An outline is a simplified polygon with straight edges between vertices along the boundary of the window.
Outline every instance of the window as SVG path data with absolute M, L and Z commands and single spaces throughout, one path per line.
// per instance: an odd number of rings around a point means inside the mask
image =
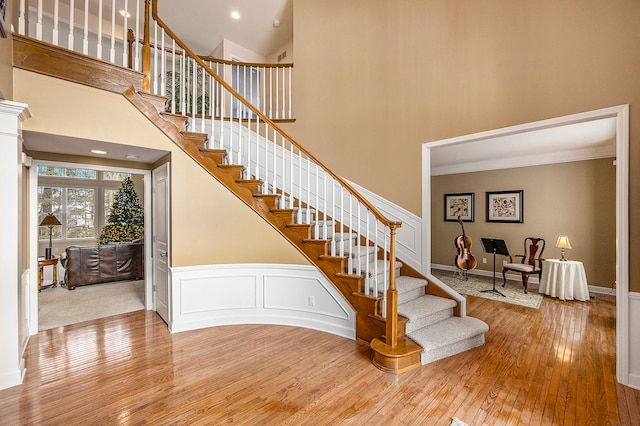
M 91 188 L 66 188 L 66 216 L 64 222 L 66 226 L 66 238 L 92 238 L 96 236 L 95 231 L 95 189 Z
M 132 177 L 131 173 L 107 171 L 101 172 L 95 170 L 75 168 L 40 166 L 38 170 L 38 223 L 51 211 L 63 224 L 52 228 L 52 236 L 53 240 L 95 239 L 106 222 L 122 180 L 126 177 Z M 38 227 L 38 240 L 48 240 L 50 230 L 46 227 Z
M 67 168 L 40 166 L 38 169 L 38 176 L 49 176 L 64 177 L 84 179 L 97 179 L 97 172 L 94 170 L 83 169 Z
M 38 191 L 38 222 L 39 224 L 48 213 L 53 213 L 62 222 L 61 218 L 63 209 L 63 189 L 58 187 L 39 186 Z M 38 232 L 38 239 L 43 240 L 49 238 L 49 229 L 46 227 L 39 227 Z M 62 232 L 61 227 L 57 226 L 52 228 L 52 239 L 60 239 L 62 236 Z

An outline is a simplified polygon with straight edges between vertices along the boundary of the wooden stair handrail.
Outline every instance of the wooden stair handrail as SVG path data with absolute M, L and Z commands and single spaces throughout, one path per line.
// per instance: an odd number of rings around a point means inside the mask
M 373 213 L 376 218 L 383 224 L 391 229 L 396 229 L 401 227 L 402 222 L 393 221 L 387 218 L 375 207 L 348 183 L 337 175 L 323 163 L 305 149 L 259 110 L 250 103 L 223 79 L 210 69 L 208 65 L 179 38 L 157 14 L 158 0 L 152 0 L 152 17 L 177 44 L 195 61 L 204 69 L 220 84 L 262 120 L 267 123 L 284 137 L 301 152 L 302 152 L 310 159 L 323 168 L 323 170 L 342 185 Z M 148 29 L 145 23 L 145 40 Z M 149 64 L 150 62 L 150 50 L 149 52 Z M 148 1 L 145 2 L 145 8 Z
M 201 59 L 208 61 L 220 63 L 226 65 L 235 65 L 252 67 L 265 68 L 293 68 L 293 63 L 276 64 L 258 63 L 244 62 L 238 61 L 226 60 L 208 56 L 200 56 Z

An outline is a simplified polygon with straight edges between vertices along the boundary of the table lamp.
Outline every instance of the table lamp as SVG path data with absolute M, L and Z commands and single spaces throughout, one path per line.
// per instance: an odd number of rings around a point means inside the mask
M 561 250 L 561 256 L 560 261 L 565 261 L 568 260 L 564 257 L 565 249 L 572 249 L 568 236 L 564 235 L 560 235 L 557 240 L 555 247 L 560 248 Z
M 38 226 L 47 226 L 49 229 L 49 244 L 48 248 L 45 248 L 45 259 L 52 259 L 52 230 L 53 226 L 58 226 L 62 224 L 52 213 L 48 213 L 41 222 Z

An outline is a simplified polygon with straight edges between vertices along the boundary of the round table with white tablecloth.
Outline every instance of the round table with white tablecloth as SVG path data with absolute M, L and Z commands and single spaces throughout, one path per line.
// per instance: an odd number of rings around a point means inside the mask
M 562 261 L 558 259 L 547 259 L 543 261 L 539 292 L 563 300 L 576 300 L 585 301 L 590 299 L 587 280 L 585 270 L 582 262 L 578 261 Z

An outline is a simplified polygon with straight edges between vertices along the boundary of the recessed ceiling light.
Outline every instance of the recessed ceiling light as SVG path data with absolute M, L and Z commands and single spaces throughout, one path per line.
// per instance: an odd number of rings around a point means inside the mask
M 107 152 L 103 150 L 94 149 L 90 151 L 95 154 L 106 155 L 107 153 Z
M 232 11 L 231 13 L 231 17 L 234 19 L 238 20 L 240 17 L 240 15 L 238 11 Z
M 139 157 L 138 155 L 134 154 L 127 154 L 126 157 L 126 159 L 138 159 Z
M 124 17 L 126 15 L 127 18 L 130 18 L 131 17 L 130 13 L 126 12 L 126 11 L 122 9 L 120 10 L 119 11 L 120 15 Z

